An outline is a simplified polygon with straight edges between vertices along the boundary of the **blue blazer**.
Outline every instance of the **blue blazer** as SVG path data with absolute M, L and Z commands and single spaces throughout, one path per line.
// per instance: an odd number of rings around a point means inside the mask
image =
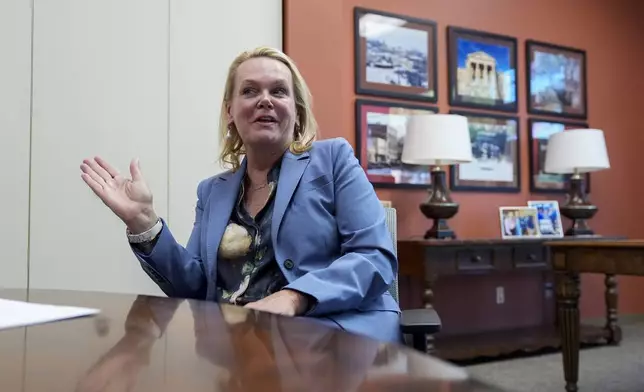
M 306 315 L 331 325 L 386 341 L 399 341 L 399 306 L 387 290 L 398 273 L 398 264 L 391 237 L 386 226 L 384 209 L 358 161 L 350 144 L 343 138 L 315 141 L 309 151 L 299 155 L 287 151 L 283 156 L 272 218 L 272 241 L 276 260 L 289 284 L 285 287 L 306 293 L 317 299 L 317 305 Z M 198 185 L 195 223 L 186 248 L 176 242 L 165 222 L 153 251 L 148 255 L 133 250 L 144 270 L 168 296 L 175 297 L 214 300 L 217 274 L 217 249 L 232 212 L 245 171 L 245 158 L 240 170 L 224 172 L 204 180 Z

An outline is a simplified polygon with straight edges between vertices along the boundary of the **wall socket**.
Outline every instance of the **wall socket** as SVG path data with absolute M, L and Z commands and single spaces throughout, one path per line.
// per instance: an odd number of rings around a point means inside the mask
M 502 304 L 505 302 L 505 298 L 504 287 L 500 286 L 498 287 L 496 287 L 496 303 L 498 304 Z

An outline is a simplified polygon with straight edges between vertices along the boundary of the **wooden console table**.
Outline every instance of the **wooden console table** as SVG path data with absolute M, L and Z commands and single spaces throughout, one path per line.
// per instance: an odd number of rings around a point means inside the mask
M 440 278 L 480 275 L 491 276 L 505 274 L 522 274 L 535 275 L 544 282 L 539 289 L 520 293 L 530 305 L 538 309 L 521 309 L 524 313 L 537 312 L 545 316 L 531 325 L 515 327 L 505 327 L 493 330 L 487 329 L 481 331 L 453 332 L 454 323 L 445 322 L 441 333 L 427 339 L 427 351 L 433 355 L 448 360 L 463 361 L 484 357 L 494 357 L 517 352 L 532 352 L 547 348 L 558 349 L 562 346 L 558 331 L 554 287 L 554 274 L 548 244 L 564 240 L 541 239 L 519 240 L 436 240 L 409 239 L 398 241 L 399 274 L 423 280 L 422 303 L 425 307 L 432 307 L 436 304 L 435 286 Z M 597 345 L 618 342 L 621 338 L 621 331 L 614 321 L 610 321 L 611 329 L 587 325 L 581 326 L 580 343 Z M 615 279 L 606 278 L 606 301 L 610 320 L 617 314 L 617 293 Z M 436 306 L 437 311 L 451 314 L 476 311 L 461 300 L 459 309 L 452 309 L 451 299 L 439 298 L 442 307 Z M 491 293 L 461 293 L 470 296 L 495 295 Z M 610 239 L 598 237 L 591 242 L 604 242 Z M 482 315 L 479 317 L 495 317 L 492 315 Z M 577 242 L 568 238 L 567 242 Z M 509 319 L 514 315 L 506 314 Z
M 615 343 L 621 340 L 621 331 L 617 323 L 617 290 L 616 275 L 629 275 L 644 276 L 644 240 L 594 241 L 557 241 L 546 244 L 550 250 L 553 267 L 556 273 L 557 281 L 557 304 L 559 319 L 559 326 L 562 342 L 562 350 L 566 391 L 571 392 L 578 390 L 579 351 L 580 343 L 583 339 L 580 335 L 580 329 L 579 298 L 581 294 L 579 285 L 580 273 L 600 273 L 605 274 L 606 287 L 607 319 L 605 330 L 609 337 L 609 341 Z

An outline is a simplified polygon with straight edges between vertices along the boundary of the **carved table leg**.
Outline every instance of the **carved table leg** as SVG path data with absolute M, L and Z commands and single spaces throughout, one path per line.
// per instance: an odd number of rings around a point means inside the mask
M 618 296 L 617 279 L 614 274 L 605 274 L 605 290 L 606 316 L 606 323 L 605 328 L 609 334 L 609 339 L 608 343 L 613 344 L 617 344 L 622 340 L 621 328 L 617 325 L 618 320 L 617 305 Z
M 436 276 L 432 275 L 426 280 L 423 295 L 423 303 L 425 308 L 429 309 L 433 309 L 433 303 L 434 297 L 433 286 L 436 280 Z M 434 341 L 434 336 L 430 335 L 425 335 L 425 352 L 431 355 L 435 352 Z
M 579 302 L 580 293 L 579 284 L 579 274 L 571 272 L 557 273 L 557 301 L 559 329 L 562 346 L 562 351 L 566 389 L 567 392 L 574 392 L 578 391 L 579 352 L 580 342 L 580 325 Z

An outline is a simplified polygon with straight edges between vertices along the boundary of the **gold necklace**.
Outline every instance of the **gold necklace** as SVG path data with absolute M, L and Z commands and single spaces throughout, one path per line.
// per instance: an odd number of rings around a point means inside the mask
M 266 183 L 256 186 L 251 186 L 251 190 L 255 191 L 258 190 L 262 189 L 268 186 L 269 184 L 270 183 Z

